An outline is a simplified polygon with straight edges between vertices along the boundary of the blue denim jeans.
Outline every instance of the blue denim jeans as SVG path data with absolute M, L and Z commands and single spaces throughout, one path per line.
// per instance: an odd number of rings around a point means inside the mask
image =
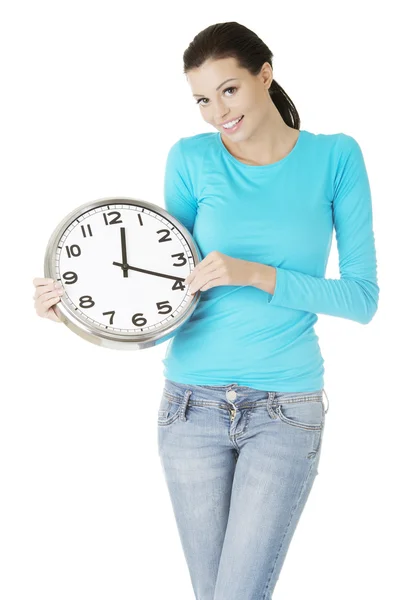
M 296 527 L 317 474 L 326 412 L 323 400 L 324 389 L 307 392 L 285 392 L 263 391 L 233 383 L 222 386 L 188 385 L 165 379 L 158 415 L 158 450 L 196 600 L 270 600 Z

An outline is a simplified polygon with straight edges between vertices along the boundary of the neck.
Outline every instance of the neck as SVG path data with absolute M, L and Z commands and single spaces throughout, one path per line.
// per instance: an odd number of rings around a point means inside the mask
M 289 127 L 282 119 L 279 112 L 274 105 L 274 110 L 269 110 L 270 117 L 265 119 L 261 126 L 257 126 L 257 130 L 242 140 L 235 141 L 230 140 L 228 136 L 221 136 L 224 144 L 232 155 L 239 160 L 247 164 L 256 165 L 267 165 L 279 161 L 290 152 L 296 143 L 299 135 L 299 130 Z

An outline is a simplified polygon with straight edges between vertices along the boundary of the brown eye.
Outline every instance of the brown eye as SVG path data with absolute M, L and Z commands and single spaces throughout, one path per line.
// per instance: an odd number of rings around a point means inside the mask
M 226 88 L 223 93 L 224 93 L 229 90 L 237 90 L 237 88 L 235 87 L 228 87 L 230 88 Z M 206 100 L 206 98 L 201 98 L 195 102 L 197 103 L 195 104 L 199 104 L 202 100 Z

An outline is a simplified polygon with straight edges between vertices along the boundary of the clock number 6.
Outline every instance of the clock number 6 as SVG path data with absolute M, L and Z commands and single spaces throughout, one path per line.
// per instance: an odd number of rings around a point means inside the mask
M 159 314 L 167 314 L 171 312 L 172 312 L 172 308 L 167 301 L 156 302 Z M 132 318 L 132 321 L 135 326 L 140 327 L 141 327 L 147 324 L 147 319 L 143 317 L 143 313 L 135 313 Z M 167 309 L 163 312 L 162 310 L 163 308 Z

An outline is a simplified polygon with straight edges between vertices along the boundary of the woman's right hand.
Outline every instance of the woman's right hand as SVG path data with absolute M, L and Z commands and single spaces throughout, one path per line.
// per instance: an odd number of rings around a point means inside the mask
M 54 309 L 53 305 L 60 301 L 60 297 L 64 292 L 62 285 L 57 282 L 56 283 L 50 278 L 34 278 L 33 283 L 35 287 L 35 293 L 33 297 L 35 304 L 36 313 L 41 317 L 50 319 L 56 322 L 62 322 L 57 315 Z

